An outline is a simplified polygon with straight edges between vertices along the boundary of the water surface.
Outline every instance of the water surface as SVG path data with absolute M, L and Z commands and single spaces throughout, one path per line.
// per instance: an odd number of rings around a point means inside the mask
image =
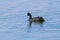
M 60 40 L 60 0 L 0 0 L 0 40 Z M 44 23 L 42 28 L 39 23 L 32 23 L 31 27 L 29 27 L 29 24 L 28 19 L 29 19 L 27 15 L 27 12 L 29 12 L 34 16 L 32 17 L 41 16 L 45 19 L 45 23 Z

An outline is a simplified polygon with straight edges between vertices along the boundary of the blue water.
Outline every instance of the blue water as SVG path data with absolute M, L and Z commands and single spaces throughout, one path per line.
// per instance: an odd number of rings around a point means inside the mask
M 0 40 L 60 40 L 60 0 L 0 0 Z M 29 12 L 34 16 L 32 17 L 41 16 L 45 19 L 44 25 L 43 23 L 43 27 L 41 27 L 39 23 L 32 23 L 31 27 L 29 28 L 28 24 L 30 23 L 28 21 L 29 17 L 27 16 L 27 12 Z

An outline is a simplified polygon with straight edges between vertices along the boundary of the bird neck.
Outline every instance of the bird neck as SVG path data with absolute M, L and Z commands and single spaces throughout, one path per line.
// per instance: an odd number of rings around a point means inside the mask
M 32 19 L 32 15 L 31 16 L 30 14 L 29 19 Z

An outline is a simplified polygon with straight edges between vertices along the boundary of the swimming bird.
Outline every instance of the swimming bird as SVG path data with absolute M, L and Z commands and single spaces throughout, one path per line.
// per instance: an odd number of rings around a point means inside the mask
M 27 16 L 29 16 L 29 21 L 32 22 L 38 22 L 42 23 L 45 22 L 44 18 L 43 17 L 39 17 L 38 15 L 38 17 L 34 17 L 32 18 L 31 12 L 30 14 L 28 11 Z

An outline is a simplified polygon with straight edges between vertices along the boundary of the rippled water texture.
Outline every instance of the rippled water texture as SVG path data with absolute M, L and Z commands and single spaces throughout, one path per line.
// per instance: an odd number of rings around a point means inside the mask
M 60 0 L 0 0 L 0 40 L 60 40 Z M 41 25 L 38 23 L 31 23 L 33 24 L 29 26 L 29 20 L 28 22 L 29 17 L 27 16 L 27 12 L 30 12 L 31 13 L 33 17 L 42 16 L 45 20 L 44 24 L 42 25 L 44 27 L 41 27 Z

